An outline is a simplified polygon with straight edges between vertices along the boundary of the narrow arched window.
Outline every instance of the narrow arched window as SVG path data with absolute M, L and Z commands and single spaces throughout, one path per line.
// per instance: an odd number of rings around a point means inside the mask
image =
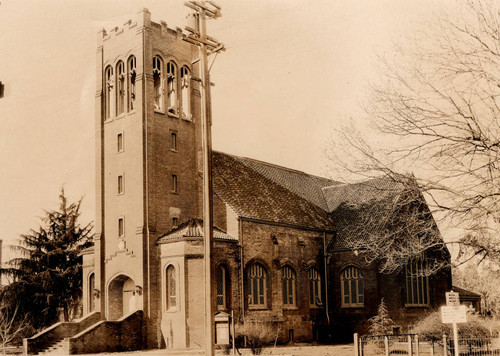
M 283 302 L 284 307 L 291 307 L 295 306 L 296 302 L 296 275 L 294 270 L 289 266 L 285 266 L 281 268 L 282 276 L 282 282 Z
M 136 56 L 131 56 L 128 60 L 128 66 L 127 64 L 128 69 L 127 92 L 127 107 L 129 112 L 134 110 L 134 106 L 136 97 Z
M 116 68 L 116 114 L 117 116 L 124 113 L 125 97 L 125 69 L 123 61 L 118 61 Z
M 309 287 L 309 296 L 310 306 L 314 306 L 314 307 L 322 305 L 321 296 L 321 279 L 320 274 L 317 269 L 311 267 L 308 271 Z
M 173 265 L 169 265 L 166 270 L 166 306 L 167 310 L 172 309 L 176 307 L 176 279 L 175 268 Z
M 158 56 L 153 57 L 153 71 L 154 93 L 154 109 L 161 111 L 163 110 L 163 82 L 162 63 L 162 59 Z
M 405 305 L 410 306 L 425 306 L 429 305 L 429 287 L 427 258 L 422 258 L 412 259 L 405 268 Z
M 182 66 L 180 74 L 181 78 L 181 107 L 184 118 L 191 119 L 191 107 L 190 84 L 191 79 L 189 70 L 186 66 Z
M 88 301 L 89 305 L 88 307 L 89 313 L 95 311 L 95 305 L 96 299 L 94 294 L 95 286 L 95 274 L 91 273 L 89 277 L 88 286 Z
M 110 66 L 108 66 L 105 71 L 104 92 L 104 107 L 105 119 L 109 119 L 111 117 L 112 109 L 113 87 L 114 87 L 113 78 L 113 68 Z
M 176 72 L 177 68 L 174 62 L 171 61 L 167 63 L 167 108 L 168 112 L 173 114 L 177 114 L 177 92 L 178 88 Z
M 248 300 L 250 308 L 261 308 L 266 307 L 267 298 L 266 294 L 267 282 L 267 273 L 264 267 L 260 264 L 256 263 L 251 266 L 248 272 Z
M 227 270 L 225 266 L 220 265 L 217 269 L 216 274 L 217 279 L 216 283 L 217 289 L 217 310 L 227 310 Z
M 364 307 L 364 288 L 363 277 L 361 271 L 357 267 L 353 266 L 349 266 L 344 269 L 341 274 L 342 303 L 342 307 Z

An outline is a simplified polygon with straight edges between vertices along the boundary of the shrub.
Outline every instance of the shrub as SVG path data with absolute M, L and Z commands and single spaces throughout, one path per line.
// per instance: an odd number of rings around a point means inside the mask
M 237 335 L 246 337 L 246 341 L 247 345 L 251 350 L 253 355 L 260 355 L 264 347 L 273 341 L 276 335 L 275 329 L 271 323 L 267 322 L 249 321 L 244 322 L 246 323 L 236 325 L 236 333 Z
M 435 341 L 442 339 L 443 334 L 452 335 L 452 324 L 443 324 L 441 321 L 441 315 L 440 311 L 435 311 L 430 313 L 418 321 L 414 326 L 413 331 L 425 339 Z M 482 340 L 490 338 L 490 330 L 489 325 L 490 321 L 477 315 L 471 314 L 467 314 L 467 323 L 459 324 L 458 327 L 459 338 L 466 339 L 475 339 Z

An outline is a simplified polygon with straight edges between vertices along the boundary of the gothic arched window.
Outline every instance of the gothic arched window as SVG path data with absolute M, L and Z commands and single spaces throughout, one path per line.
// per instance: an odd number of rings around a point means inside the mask
M 178 88 L 176 72 L 177 68 L 174 62 L 171 61 L 167 63 L 167 108 L 168 112 L 173 114 L 177 114 L 177 92 Z
M 296 302 L 296 274 L 294 270 L 289 266 L 285 266 L 281 268 L 282 276 L 282 283 L 283 305 L 286 307 L 291 307 L 295 306 Z
M 364 290 L 363 277 L 361 271 L 357 267 L 353 266 L 348 266 L 342 271 L 341 276 L 342 302 L 342 307 L 364 307 Z
M 425 306 L 429 305 L 429 287 L 428 274 L 427 259 L 425 258 L 412 259 L 405 268 L 405 280 L 406 284 L 405 293 L 405 304 L 408 306 Z
M 228 285 L 227 281 L 228 275 L 226 266 L 220 265 L 217 268 L 216 274 L 217 282 L 216 280 L 217 294 L 217 310 L 227 310 L 227 289 Z
M 265 268 L 259 263 L 255 263 L 249 268 L 248 275 L 248 303 L 251 308 L 262 308 L 266 307 L 267 303 L 267 273 Z
M 321 279 L 319 271 L 315 268 L 310 267 L 308 271 L 309 287 L 309 292 L 310 298 L 309 296 L 310 305 L 313 306 L 320 306 L 322 305 L 321 298 Z
M 173 265 L 169 265 L 166 270 L 166 305 L 167 311 L 176 307 L 176 277 L 175 268 Z
M 116 66 L 116 114 L 117 116 L 124 113 L 125 99 L 125 69 L 123 61 L 119 61 Z
M 163 111 L 163 86 L 162 59 L 158 56 L 153 57 L 153 71 L 154 93 L 154 109 L 159 111 Z
M 136 97 L 136 86 L 135 88 L 136 82 L 136 56 L 130 56 L 128 60 L 127 68 L 128 72 L 127 81 L 127 109 L 129 112 L 133 110 Z
M 189 70 L 186 66 L 182 66 L 180 74 L 181 80 L 181 107 L 184 118 L 191 119 L 191 108 L 190 81 L 191 79 Z
M 109 119 L 111 117 L 112 109 L 113 87 L 114 87 L 113 78 L 113 68 L 110 66 L 108 66 L 105 71 L 104 90 L 104 107 L 105 119 Z

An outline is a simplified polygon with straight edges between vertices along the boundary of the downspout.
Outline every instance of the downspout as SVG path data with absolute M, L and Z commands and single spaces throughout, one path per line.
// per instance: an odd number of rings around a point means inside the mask
M 243 246 L 242 223 L 240 219 L 238 219 L 239 230 L 240 254 L 240 288 L 241 292 L 240 293 L 240 304 L 242 321 L 244 322 L 245 320 L 245 311 L 244 306 L 245 308 L 244 297 L 244 271 L 243 264 L 244 266 L 243 255 Z
M 330 326 L 329 306 L 328 297 L 328 279 L 327 262 L 328 256 L 327 258 L 326 245 L 326 231 L 324 231 L 323 234 L 324 261 L 324 265 L 325 285 L 325 310 L 327 321 L 327 325 Z

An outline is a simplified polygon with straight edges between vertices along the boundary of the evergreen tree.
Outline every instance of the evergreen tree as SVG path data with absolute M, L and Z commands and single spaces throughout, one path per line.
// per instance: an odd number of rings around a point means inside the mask
M 392 333 L 393 328 L 395 324 L 390 317 L 386 306 L 384 302 L 384 298 L 382 298 L 379 306 L 377 315 L 369 319 L 369 333 L 373 335 L 380 335 Z
M 78 307 L 81 296 L 82 278 L 82 263 L 81 250 L 91 245 L 92 231 L 92 223 L 82 226 L 77 222 L 80 212 L 81 200 L 76 203 L 68 203 L 64 193 L 64 189 L 61 189 L 59 210 L 47 211 L 41 219 L 42 225 L 36 230 L 32 230 L 27 234 L 21 236 L 19 245 L 13 247 L 19 256 L 8 262 L 8 268 L 0 268 L 0 273 L 11 277 L 12 283 L 6 286 L 1 292 L 0 298 L 13 307 L 18 306 L 17 315 L 25 317 L 29 325 L 35 329 L 43 328 L 57 321 L 62 313 L 66 322 Z

